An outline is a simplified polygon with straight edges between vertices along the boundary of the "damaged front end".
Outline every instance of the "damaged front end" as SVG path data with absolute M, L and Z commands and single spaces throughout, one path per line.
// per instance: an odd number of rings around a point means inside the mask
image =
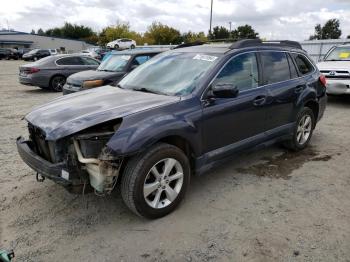
M 29 140 L 25 140 L 21 137 L 17 139 L 17 146 L 19 154 L 25 163 L 38 173 L 41 177 L 50 179 L 57 183 L 62 185 L 71 192 L 78 193 L 91 191 L 91 187 L 97 194 L 109 194 L 115 187 L 119 174 L 123 159 L 115 155 L 112 150 L 107 147 L 106 144 L 119 128 L 122 121 L 118 119 L 89 128 L 72 135 L 54 141 L 46 140 L 45 134 L 41 129 L 28 123 L 29 135 Z

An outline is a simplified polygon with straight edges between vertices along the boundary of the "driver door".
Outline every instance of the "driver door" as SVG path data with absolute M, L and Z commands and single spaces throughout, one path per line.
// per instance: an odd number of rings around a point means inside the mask
M 259 86 L 260 80 L 258 61 L 255 52 L 237 55 L 222 67 L 220 72 L 209 87 L 209 91 L 204 95 L 202 103 L 203 109 L 203 129 L 202 134 L 205 153 L 211 152 L 209 156 L 216 157 L 214 156 L 222 157 L 222 155 L 259 142 L 264 140 L 266 128 L 265 122 L 266 118 L 266 110 L 265 106 L 267 95 L 265 88 Z M 229 84 L 238 89 L 238 95 L 230 98 L 210 97 L 207 94 L 218 84 Z

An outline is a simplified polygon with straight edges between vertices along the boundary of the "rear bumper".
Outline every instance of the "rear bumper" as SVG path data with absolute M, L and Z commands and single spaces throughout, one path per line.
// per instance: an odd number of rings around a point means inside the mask
M 350 80 L 344 79 L 331 79 L 327 78 L 327 94 L 338 95 L 346 94 L 350 94 Z
M 70 185 L 71 182 L 61 177 L 62 173 L 62 170 L 66 170 L 66 163 L 64 162 L 56 163 L 54 164 L 47 161 L 38 155 L 32 150 L 30 146 L 30 142 L 21 137 L 18 137 L 16 143 L 18 152 L 23 161 L 31 168 L 38 173 L 44 177 L 49 179 L 61 185 L 66 186 Z
M 20 84 L 33 86 L 34 84 L 32 83 L 32 79 L 29 77 L 27 77 L 19 76 L 19 80 Z

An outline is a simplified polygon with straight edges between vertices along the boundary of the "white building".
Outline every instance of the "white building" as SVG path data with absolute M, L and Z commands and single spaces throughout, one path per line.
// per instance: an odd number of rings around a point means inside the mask
M 33 48 L 48 49 L 56 49 L 69 53 L 78 52 L 88 48 L 93 46 L 83 41 L 56 37 L 43 36 L 35 34 L 31 34 L 23 32 L 13 31 L 0 31 L 0 48 L 28 48 L 35 49 Z

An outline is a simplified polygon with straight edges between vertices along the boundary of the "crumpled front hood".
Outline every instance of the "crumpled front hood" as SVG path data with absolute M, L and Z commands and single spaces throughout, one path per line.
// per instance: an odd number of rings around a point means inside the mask
M 70 84 L 81 85 L 83 81 L 90 80 L 105 80 L 107 79 L 113 81 L 118 79 L 122 77 L 125 73 L 123 72 L 111 72 L 92 70 L 86 70 L 88 71 L 84 71 L 76 73 L 72 75 L 67 79 L 67 83 Z
M 339 69 L 350 70 L 350 61 L 325 61 L 317 64 L 317 66 L 319 69 L 320 70 L 335 70 Z
M 40 128 L 45 134 L 47 140 L 56 140 L 70 135 L 87 128 L 107 121 L 120 118 L 149 109 L 174 102 L 179 101 L 179 97 L 168 96 L 142 92 L 129 90 L 125 90 L 110 86 L 101 87 L 61 97 L 35 109 L 24 118 L 33 125 Z

